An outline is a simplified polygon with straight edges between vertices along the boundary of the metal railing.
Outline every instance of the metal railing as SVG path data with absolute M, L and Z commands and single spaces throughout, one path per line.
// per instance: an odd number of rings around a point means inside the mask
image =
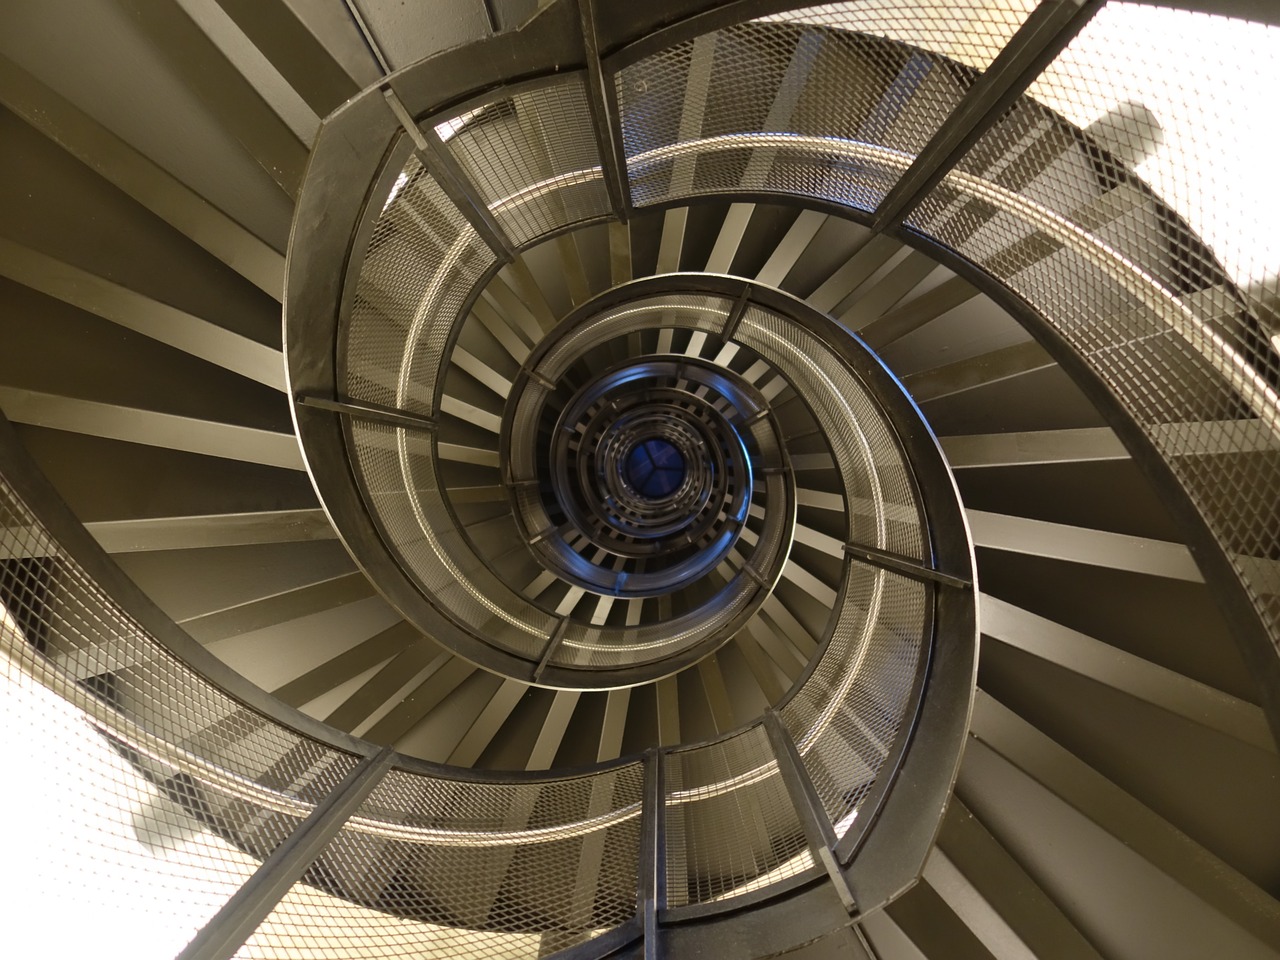
M 604 128 L 615 135 L 590 164 L 479 195 L 493 218 L 451 224 L 475 257 L 447 256 L 426 283 L 464 273 L 473 289 L 533 229 L 543 236 L 610 213 L 585 201 L 547 202 L 568 190 L 629 187 L 622 207 L 684 203 L 692 196 L 785 197 L 873 222 L 936 253 L 1016 313 L 1084 384 L 1177 509 L 1269 698 L 1276 698 L 1277 593 L 1273 580 L 1280 533 L 1264 514 L 1280 489 L 1280 457 L 1233 440 L 1232 424 L 1260 422 L 1276 435 L 1276 362 L 1256 298 L 1229 279 L 1183 219 L 1134 176 L 1108 142 L 1020 94 L 1080 36 L 1097 5 L 990 5 L 930 2 L 939 11 L 1003 9 L 994 51 L 967 59 L 901 32 L 906 19 L 874 24 L 852 3 L 843 19 L 740 22 L 795 6 L 743 2 L 681 20 L 648 37 L 644 13 L 605 22 L 554 8 L 523 35 L 487 41 L 488 57 L 453 52 L 393 75 L 384 90 L 353 100 L 324 125 L 295 231 L 330 225 L 290 259 L 289 349 L 324 353 L 351 312 L 355 286 L 340 268 L 376 227 L 360 183 L 383 203 L 413 146 L 402 117 L 419 132 L 498 102 L 555 103 L 560 123 L 578 123 L 584 112 L 530 92 L 563 84 L 584 91 L 589 147 Z M 96 790 L 125 810 L 140 802 L 161 850 L 190 843 L 193 831 L 212 836 L 191 872 L 220 878 L 211 908 L 188 924 L 190 957 L 270 955 L 328 938 L 383 955 L 434 949 L 479 957 L 609 952 L 632 942 L 674 943 L 683 919 L 741 905 L 803 897 L 809 930 L 886 901 L 921 864 L 933 833 L 920 837 L 919 812 L 945 802 L 966 720 L 974 650 L 955 642 L 974 633 L 973 588 L 875 569 L 879 584 L 920 591 L 931 620 L 918 710 L 886 746 L 912 778 L 912 796 L 892 793 L 892 775 L 861 780 L 833 690 L 857 697 L 856 644 L 833 638 L 792 699 L 767 720 L 692 751 L 659 752 L 575 776 L 496 778 L 422 764 L 316 727 L 223 671 L 138 597 L 37 477 L 4 427 L 4 677 L 17 689 L 33 679 L 74 705 L 121 760 Z M 877 105 L 906 110 L 910 101 L 866 94 L 853 106 L 803 100 L 811 70 L 841 70 L 840 58 L 797 56 L 838 30 L 863 40 L 834 45 L 908 77 L 942 67 L 957 89 L 930 94 L 909 124 L 876 128 Z M 341 415 L 299 405 L 296 420 L 319 484 L 346 467 L 309 451 L 344 448 Z M 718 86 L 756 82 L 727 69 L 737 57 L 772 84 L 755 125 L 728 113 L 709 129 Z M 420 598 L 369 529 L 363 562 L 393 598 Z M 959 513 L 942 459 L 912 463 L 927 503 Z M 1211 456 L 1179 452 L 1168 427 L 1226 424 L 1225 438 Z M 291 372 L 294 395 L 341 399 L 334 383 L 301 362 Z M 966 547 L 940 540 L 932 566 L 963 582 L 973 571 Z M 766 931 L 750 910 L 725 921 L 769 947 L 797 930 Z M 454 153 L 455 172 L 483 183 L 456 143 L 425 143 Z M 547 871 L 576 879 L 573 896 L 545 889 Z M 667 137 L 637 138 L 635 125 L 665 118 Z M 742 839 L 767 838 L 769 857 L 748 856 Z M 446 304 L 450 323 L 468 304 L 465 292 Z M 363 508 L 352 490 L 335 500 L 354 513 Z M 582 49 L 603 51 L 603 60 L 583 65 Z M 581 48 L 580 24 L 600 32 Z M 503 87 L 512 77 L 556 77 Z M 536 200 L 537 217 L 512 212 Z M 760 70 L 760 50 L 777 54 Z
M 0 423 L 4 476 L 0 481 L 0 594 L 5 615 L 0 634 L 7 707 L 21 703 L 15 692 L 32 681 L 64 700 L 121 762 L 110 764 L 71 752 L 50 751 L 43 761 L 88 784 L 100 766 L 110 771 L 90 805 L 130 815 L 135 838 L 152 837 L 150 855 L 124 830 L 103 851 L 84 850 L 110 877 L 132 858 L 171 862 L 220 909 L 206 916 L 182 955 L 191 958 L 292 954 L 322 940 L 333 949 L 393 956 L 408 948 L 452 956 L 538 956 L 559 950 L 596 956 L 681 921 L 764 899 L 815 894 L 834 925 L 861 908 L 847 868 L 853 847 L 868 842 L 897 767 L 914 762 L 909 739 L 923 728 L 932 742 L 963 737 L 973 667 L 973 591 L 948 587 L 963 603 L 947 648 L 922 657 L 900 699 L 915 704 L 928 684 L 953 700 L 943 725 L 910 712 L 881 731 L 889 741 L 874 749 L 852 743 L 839 727 L 859 720 L 857 698 L 895 696 L 874 689 L 876 648 L 932 644 L 928 636 L 863 637 L 856 658 L 837 635 L 808 677 L 823 708 L 795 699 L 776 714 L 709 744 L 659 751 L 574 774 L 490 775 L 427 764 L 327 731 L 226 674 L 230 694 L 187 663 L 207 666 L 197 648 L 136 593 L 39 476 L 7 423 Z M 925 850 L 899 850 L 901 880 L 917 871 Z M 866 576 L 883 585 L 909 579 L 891 571 L 867 566 Z M 143 921 L 155 905 L 141 889 L 130 896 Z M 928 770 L 944 796 L 955 769 Z M 865 770 L 855 795 L 846 787 L 849 763 Z M 912 586 L 923 602 L 936 587 L 925 578 Z

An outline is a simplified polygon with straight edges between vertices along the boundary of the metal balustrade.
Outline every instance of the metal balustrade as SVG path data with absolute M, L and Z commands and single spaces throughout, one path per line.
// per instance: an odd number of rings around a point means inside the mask
M 1185 196 L 1163 197 L 1134 172 L 1158 136 L 1139 110 L 1086 126 L 1070 111 L 1088 98 L 1070 71 L 1134 4 L 944 2 L 825 5 L 738 3 L 656 25 L 605 16 L 584 0 L 581 19 L 559 5 L 521 33 L 485 41 L 486 57 L 453 52 L 400 71 L 326 120 L 299 205 L 289 283 L 287 339 L 299 432 L 315 481 L 335 515 L 366 519 L 344 535 L 373 580 L 406 608 L 422 603 L 422 577 L 408 577 L 367 512 L 382 486 L 351 484 L 345 454 L 390 444 L 403 486 L 409 460 L 429 461 L 442 372 L 459 317 L 509 253 L 576 225 L 700 198 L 781 197 L 877 225 L 937 256 L 1010 308 L 1084 385 L 1177 510 L 1257 672 L 1276 690 L 1280 401 L 1273 320 L 1264 307 L 1277 288 L 1260 264 L 1226 266 L 1196 234 Z M 802 924 L 826 930 L 885 903 L 920 873 L 967 728 L 976 625 L 971 552 L 947 468 L 928 434 L 902 446 L 924 517 L 916 553 L 882 536 L 872 544 L 851 536 L 835 620 L 820 655 L 777 711 L 714 742 L 664 750 L 572 774 L 508 776 L 461 771 L 393 755 L 293 714 L 218 665 L 134 591 L 43 482 L 6 424 L 0 425 L 0 629 L 7 728 L 46 724 L 51 752 L 40 759 L 79 793 L 67 816 L 100 848 L 88 881 L 106 886 L 165 865 L 135 906 L 139 923 L 170 918 L 168 947 L 187 945 L 182 956 L 599 956 L 710 937 L 707 917 L 780 945 Z M 838 354 L 845 373 L 883 382 L 875 396 L 893 425 L 918 422 L 904 393 L 833 325 L 772 331 L 781 302 L 761 290 L 733 330 L 762 354 L 807 336 Z M 1179 455 L 1178 429 L 1222 423 L 1225 439 L 1211 456 Z M 518 657 L 536 666 L 557 627 L 550 616 Z M 791 929 L 770 930 L 769 904 L 805 904 Z M 1169 30 L 1193 31 L 1204 19 L 1166 10 Z M 476 649 L 456 624 L 442 632 L 464 654 Z M 727 299 L 726 324 L 737 290 L 699 281 Z M 387 297 L 408 270 L 412 293 Z

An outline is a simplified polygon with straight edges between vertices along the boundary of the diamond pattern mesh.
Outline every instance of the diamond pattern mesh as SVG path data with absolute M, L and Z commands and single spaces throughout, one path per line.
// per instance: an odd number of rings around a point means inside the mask
M 514 244 L 519 246 L 561 227 L 606 216 L 610 212 L 607 192 L 600 174 L 600 161 L 581 78 L 569 76 L 551 85 L 517 93 L 436 125 L 436 130 Z
M 429 957 L 524 958 L 545 956 L 629 921 L 635 914 L 643 767 L 633 762 L 590 777 L 510 783 L 453 780 L 392 771 L 313 866 L 309 880 L 341 892 L 347 903 L 307 884 L 299 884 L 242 948 L 239 957 Z
M 1248 169 L 1272 153 L 1252 117 L 1280 77 L 1280 30 L 1220 18 L 1120 3 L 1106 6 L 1033 85 L 1026 98 L 974 146 L 955 173 L 910 216 L 909 225 L 932 235 L 990 271 L 1049 320 L 1102 378 L 1159 448 L 1233 562 L 1275 637 L 1280 637 L 1280 400 L 1280 359 L 1274 342 L 1280 251 L 1274 240 L 1275 206 L 1270 174 Z
M 698 748 L 673 752 L 665 757 L 667 860 L 667 902 L 672 907 L 725 899 L 804 872 L 814 865 L 802 827 L 778 770 L 765 729 L 758 725 L 729 738 Z
M 839 838 L 851 828 L 863 800 L 879 776 L 897 733 L 912 706 L 910 695 L 924 647 L 923 626 L 930 597 L 926 585 L 891 572 L 851 563 L 846 569 L 845 600 L 826 650 L 811 676 L 779 713 L 794 741 Z
M 345 363 L 338 375 L 348 397 L 421 414 L 433 413 L 440 358 L 465 299 L 483 273 L 494 264 L 496 258 L 413 155 L 407 161 L 379 217 L 362 260 L 348 316 L 339 334 L 339 359 Z
M 350 424 L 355 466 L 372 513 L 377 517 L 386 539 L 427 594 L 432 597 L 460 623 L 497 644 L 536 661 L 555 626 L 555 617 L 529 603 L 496 577 L 465 544 L 443 500 L 436 474 L 436 458 L 429 433 L 358 420 Z
M 849 508 L 850 540 L 919 560 L 924 552 L 915 488 L 899 446 L 885 418 L 855 378 L 817 338 L 775 314 L 752 307 L 746 311 L 736 337 L 782 371 L 809 404 L 835 455 Z
M 6 941 L 19 952 L 46 955 L 90 955 L 103 936 L 136 943 L 140 953 L 175 954 L 355 765 L 355 758 L 306 739 L 227 697 L 174 657 L 106 595 L 79 563 L 67 556 L 11 488 L 0 479 L 0 719 L 8 733 L 1 749 L 7 785 L 0 806 L 21 827 L 6 850 L 6 881 L 0 881 L 10 922 Z M 46 920 L 50 903 L 75 903 L 78 922 L 51 928 Z
M 831 4 L 732 26 L 667 49 L 618 71 L 616 82 L 634 202 L 639 206 L 692 195 L 740 190 L 811 196 L 872 211 L 914 156 L 938 130 L 975 79 L 1035 6 L 1027 0 L 964 2 L 888 2 Z M 857 149 L 864 144 L 884 145 L 895 157 Z

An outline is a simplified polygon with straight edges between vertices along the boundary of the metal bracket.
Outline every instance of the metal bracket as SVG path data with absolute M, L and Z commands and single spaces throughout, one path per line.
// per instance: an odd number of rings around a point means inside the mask
M 750 285 L 746 285 L 735 301 L 725 320 L 720 336 L 725 342 L 730 342 L 735 335 L 749 303 L 752 289 Z
M 857 904 L 852 890 L 834 854 L 834 849 L 837 841 L 833 828 L 794 743 L 775 710 L 771 709 L 764 714 L 764 727 L 771 743 L 782 779 L 797 813 L 812 851 L 826 871 L 843 906 L 850 915 L 857 913 Z
M 605 184 L 613 208 L 622 222 L 626 222 L 632 209 L 630 189 L 620 123 L 620 113 L 616 99 L 616 94 L 602 65 L 597 26 L 596 0 L 577 0 L 578 13 L 586 65 L 586 94 Z
M 637 912 L 643 928 L 644 960 L 659 960 L 662 952 L 658 937 L 658 914 L 666 905 L 666 825 L 664 755 L 662 751 L 655 748 L 646 752 L 644 765 L 645 773 Z
M 532 672 L 532 681 L 537 683 L 563 640 L 569 625 L 569 620 L 566 616 L 560 620 L 550 636 L 539 661 Z

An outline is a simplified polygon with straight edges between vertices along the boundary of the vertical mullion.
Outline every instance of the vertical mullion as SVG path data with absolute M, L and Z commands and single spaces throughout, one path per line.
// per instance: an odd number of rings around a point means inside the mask
M 642 925 L 645 960 L 658 960 L 663 954 L 658 938 L 658 912 L 666 907 L 666 825 L 664 764 L 666 756 L 662 750 L 652 749 L 645 755 L 645 777 L 638 899 L 638 914 Z
M 578 0 L 579 18 L 587 68 L 586 85 L 587 99 L 605 183 L 613 209 L 621 221 L 627 222 L 632 206 L 616 93 L 610 78 L 602 66 L 597 27 L 596 0 Z

